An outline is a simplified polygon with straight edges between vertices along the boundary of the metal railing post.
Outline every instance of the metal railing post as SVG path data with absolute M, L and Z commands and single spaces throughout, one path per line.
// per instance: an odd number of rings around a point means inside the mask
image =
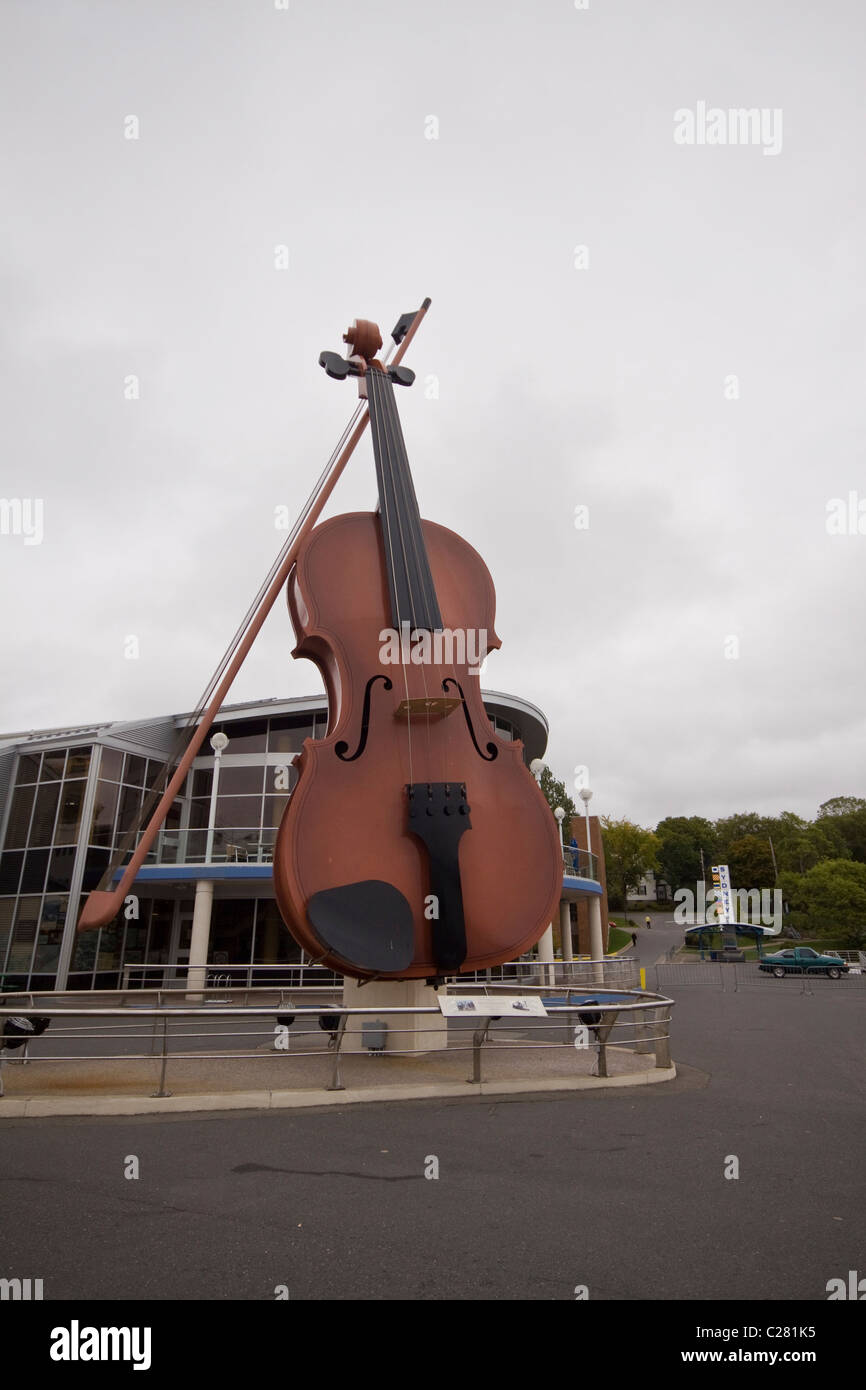
M 655 1047 L 656 1061 L 655 1065 L 657 1069 L 667 1069 L 671 1068 L 670 1036 L 669 1029 L 664 1020 L 664 1009 L 668 1006 L 660 1006 L 650 1012 L 654 1014 Z
M 165 1084 L 167 1061 L 168 1015 L 163 1015 L 162 1042 L 162 1053 L 159 1089 L 151 1095 L 155 1098 L 164 1098 L 170 1096 L 172 1093 L 165 1090 Z
M 469 1081 L 474 1084 L 480 1084 L 482 1080 L 481 1050 L 486 1039 L 493 1018 L 487 1018 L 484 1025 L 475 1030 L 473 1036 L 473 1074 Z
M 610 1012 L 610 1021 L 606 1022 L 603 1015 L 602 1021 L 597 1027 L 596 1033 L 598 1049 L 598 1067 L 597 1076 L 602 1077 L 608 1077 L 607 1042 L 618 1016 L 618 1010 Z
M 636 1041 L 636 1052 L 640 1055 L 645 1055 L 656 1051 L 652 1039 L 654 1030 L 651 1025 L 653 1020 L 653 1011 L 649 1009 L 644 1009 L 634 1012 L 635 1027 L 634 1034 Z
M 345 1089 L 342 1079 L 341 1064 L 341 1049 L 348 1015 L 344 1011 L 341 1015 L 334 1044 L 334 1064 L 331 1082 L 326 1089 L 333 1091 L 341 1091 Z

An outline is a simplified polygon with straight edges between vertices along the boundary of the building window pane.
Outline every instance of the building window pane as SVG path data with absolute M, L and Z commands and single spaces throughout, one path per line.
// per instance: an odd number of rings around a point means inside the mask
M 85 972 L 89 975 L 94 964 L 99 933 L 90 929 L 77 935 L 72 967 L 72 972 Z M 76 980 L 74 985 L 70 977 L 70 988 L 88 987 L 90 981 Z
M 97 784 L 96 800 L 89 839 L 90 844 L 110 846 L 112 842 L 112 833 L 118 798 L 120 789 L 117 785 L 100 779 Z
M 118 749 L 103 747 L 100 768 L 100 776 L 110 781 L 118 782 L 122 781 L 121 772 L 122 774 L 123 755 Z
M 82 887 L 84 891 L 89 891 L 97 887 L 110 862 L 110 853 L 106 850 L 94 849 L 88 851 L 86 859 Z
M 118 970 L 120 965 L 120 946 L 122 934 L 116 923 L 113 923 L 100 931 L 97 951 L 96 972 L 114 971 Z
M 218 796 L 215 820 L 215 825 L 221 827 L 256 827 L 260 825 L 261 797 L 226 797 Z
M 0 972 L 4 968 L 7 947 L 11 934 L 12 919 L 14 913 L 15 903 L 13 899 L 0 900 Z
M 154 900 L 151 915 L 151 926 L 148 950 L 148 963 L 166 963 L 169 958 L 169 949 L 173 918 L 174 902 L 170 900 Z
M 58 962 L 67 907 L 67 898 L 50 897 L 45 900 L 42 910 L 37 944 L 33 967 L 34 973 L 56 972 Z
M 40 780 L 43 782 L 62 779 L 66 755 L 64 750 L 54 752 L 47 752 L 43 754 Z
M 148 926 L 132 922 L 127 924 L 124 949 L 124 963 L 128 965 L 144 963 Z
M 272 718 L 270 722 L 269 745 L 269 752 L 294 753 L 301 750 L 304 739 L 313 737 L 313 719 L 309 716 Z
M 44 888 L 50 850 L 46 849 L 31 850 L 26 854 L 20 890 L 23 893 L 35 893 L 41 895 Z
M 17 788 L 14 793 L 10 810 L 10 817 L 7 827 L 5 843 L 6 848 L 22 848 L 26 845 L 31 813 L 36 790 L 35 786 L 23 786 Z
M 272 765 L 266 769 L 265 792 L 285 795 L 293 790 L 298 780 L 298 774 L 296 769 L 290 762 L 280 765 Z
M 146 767 L 146 759 L 138 756 L 127 754 L 126 759 L 126 764 L 123 781 L 130 785 L 140 787 L 143 785 Z
M 38 924 L 40 897 L 20 898 L 7 965 L 7 971 L 27 974 L 29 970 Z
M 142 795 L 140 790 L 126 787 L 122 787 L 117 824 L 117 835 L 121 836 L 131 829 L 137 818 L 141 807 Z
M 254 960 L 259 963 L 299 962 L 301 958 L 301 950 L 290 934 L 281 917 L 275 901 L 260 899 L 257 904 L 257 916 Z M 268 981 L 265 975 L 259 983 Z
M 205 799 L 198 799 L 190 801 L 189 814 L 189 826 L 193 829 L 201 829 L 206 827 L 208 823 L 209 809 L 209 800 Z
M 212 964 L 245 964 L 251 960 L 253 933 L 254 900 L 226 900 L 214 901 L 208 961 Z
M 68 892 L 70 887 L 75 858 L 76 849 L 73 847 L 55 849 L 52 854 L 48 874 L 47 889 L 49 893 L 54 892 Z
M 0 895 L 13 895 L 17 894 L 24 854 L 20 851 L 7 852 L 0 856 Z
M 212 789 L 212 768 L 198 768 L 193 773 L 192 780 L 191 795 L 194 797 L 209 797 Z
M 55 842 L 59 844 L 72 844 L 77 840 L 82 805 L 86 783 L 82 780 L 64 783 L 61 799 L 55 836 Z
M 233 754 L 246 753 L 264 753 L 266 749 L 267 733 L 267 719 L 245 721 L 237 723 L 229 723 L 221 726 L 221 731 L 225 733 L 229 740 L 228 752 Z
M 16 784 L 30 783 L 38 781 L 41 758 L 41 754 L 22 754 L 19 758 L 19 765 L 16 780 Z
M 49 785 L 41 785 L 37 792 L 30 835 L 30 844 L 35 846 L 52 844 L 57 807 L 60 795 L 60 787 L 57 783 Z
M 257 767 L 233 767 L 224 765 L 221 769 L 219 778 L 218 795 L 240 796 L 261 794 L 264 769 L 261 765 Z
M 279 827 L 285 808 L 288 803 L 289 797 L 285 796 L 265 796 L 264 803 L 263 826 L 275 829 Z
M 152 759 L 148 760 L 145 782 L 145 786 L 149 789 L 154 786 L 163 772 L 165 767 L 165 763 Z
M 89 771 L 91 752 L 90 746 L 68 749 L 67 763 L 65 777 L 70 778 L 86 778 Z

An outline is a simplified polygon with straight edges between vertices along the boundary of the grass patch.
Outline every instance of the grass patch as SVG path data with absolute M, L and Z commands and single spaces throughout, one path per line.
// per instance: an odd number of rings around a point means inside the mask
M 626 946 L 631 946 L 631 930 L 625 930 L 620 927 L 613 927 L 609 929 L 608 946 L 608 953 L 612 954 L 617 952 Z

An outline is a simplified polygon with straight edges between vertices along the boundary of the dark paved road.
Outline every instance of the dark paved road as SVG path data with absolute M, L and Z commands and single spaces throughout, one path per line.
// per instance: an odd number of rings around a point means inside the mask
M 865 1268 L 863 1072 L 866 996 L 862 981 L 827 982 L 807 996 L 783 982 L 764 981 L 737 994 L 694 985 L 677 992 L 673 1053 L 684 1069 L 678 1082 L 642 1091 L 500 1102 L 474 1099 L 320 1111 L 139 1119 L 7 1121 L 3 1126 L 1 1275 L 44 1278 L 46 1298 L 269 1299 L 285 1283 L 293 1299 L 486 1298 L 573 1299 L 575 1285 L 587 1284 L 592 1299 L 826 1299 L 826 1280 Z M 124 1157 L 135 1154 L 141 1165 L 137 1182 L 123 1178 Z M 739 1158 L 739 1180 L 723 1177 L 728 1154 Z M 438 1157 L 439 1180 L 423 1177 L 427 1155 Z M 663 930 L 653 929 L 653 960 L 663 947 Z

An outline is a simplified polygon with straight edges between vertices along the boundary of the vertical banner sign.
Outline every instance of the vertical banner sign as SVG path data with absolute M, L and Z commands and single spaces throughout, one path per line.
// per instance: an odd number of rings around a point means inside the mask
M 727 865 L 711 866 L 713 888 L 716 893 L 715 921 L 717 925 L 731 925 L 736 923 L 730 880 L 729 869 Z

